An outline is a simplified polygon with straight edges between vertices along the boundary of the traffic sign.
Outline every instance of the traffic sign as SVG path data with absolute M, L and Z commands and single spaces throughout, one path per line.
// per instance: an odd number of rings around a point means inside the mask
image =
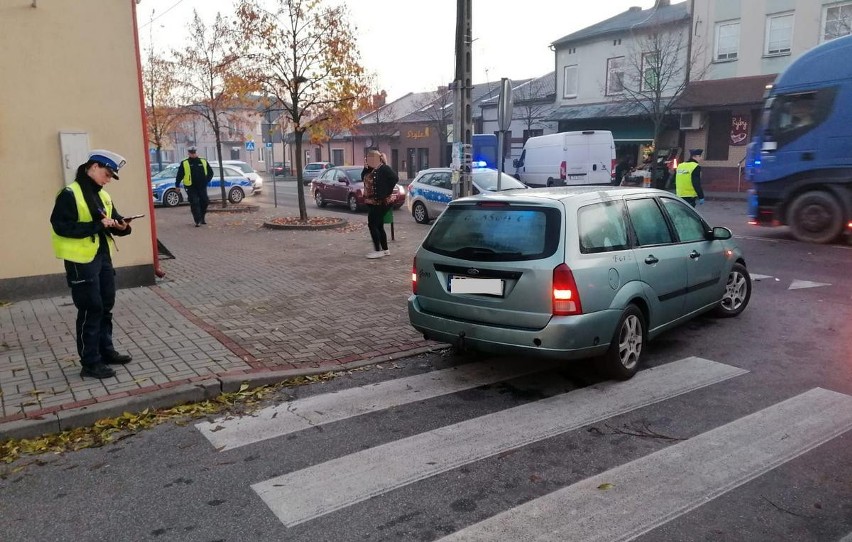
M 255 142 L 250 140 L 245 142 L 245 147 L 246 151 L 254 151 L 255 149 Z
M 273 144 L 270 142 L 268 142 L 265 144 L 266 148 L 272 148 Z

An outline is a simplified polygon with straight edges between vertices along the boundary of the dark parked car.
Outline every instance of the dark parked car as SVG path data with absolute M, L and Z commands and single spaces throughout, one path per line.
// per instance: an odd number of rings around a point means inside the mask
M 323 207 L 329 203 L 348 206 L 350 210 L 354 212 L 365 207 L 363 188 L 361 177 L 363 166 L 343 166 L 326 169 L 319 177 L 311 181 L 311 192 L 318 207 Z M 400 208 L 405 202 L 404 190 L 397 184 L 392 192 L 394 196 L 393 205 L 394 210 Z
M 275 162 L 271 170 L 273 176 L 284 176 L 290 174 L 290 166 L 289 162 Z

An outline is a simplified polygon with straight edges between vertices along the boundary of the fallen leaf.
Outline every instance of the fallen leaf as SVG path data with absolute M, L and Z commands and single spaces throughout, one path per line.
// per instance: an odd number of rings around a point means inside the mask
M 597 488 L 601 490 L 606 490 L 613 489 L 615 486 L 613 484 L 609 483 L 604 483 L 600 485 Z

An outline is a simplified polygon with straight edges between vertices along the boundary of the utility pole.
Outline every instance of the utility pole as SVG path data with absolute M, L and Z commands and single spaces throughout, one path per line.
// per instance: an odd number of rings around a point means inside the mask
M 456 62 L 455 79 L 453 83 L 454 99 L 454 137 L 452 162 L 453 166 L 453 198 L 471 195 L 472 127 L 471 97 L 472 77 L 471 55 L 472 43 L 472 0 L 457 0 L 457 21 L 455 50 Z

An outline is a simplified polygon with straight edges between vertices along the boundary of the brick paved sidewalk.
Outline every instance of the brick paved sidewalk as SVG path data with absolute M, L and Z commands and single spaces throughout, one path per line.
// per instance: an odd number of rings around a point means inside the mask
M 81 379 L 73 335 L 75 311 L 69 296 L 19 302 L 0 308 L 0 439 L 16 420 L 50 419 L 53 414 L 91 405 L 123 405 L 131 398 L 194 383 L 208 385 L 214 379 L 261 377 L 273 371 L 317 372 L 367 360 L 382 359 L 430 350 L 439 345 L 422 339 L 408 324 L 406 302 L 409 293 L 412 255 L 429 228 L 414 223 L 404 209 L 396 210 L 395 240 L 390 243 L 391 257 L 368 261 L 364 256 L 371 249 L 365 215 L 308 208 L 310 217 L 321 214 L 346 218 L 351 224 L 336 230 L 298 231 L 265 229 L 262 222 L 272 217 L 293 215 L 293 209 L 265 207 L 254 213 L 210 213 L 207 228 L 194 228 L 186 207 L 156 210 L 158 237 L 177 258 L 160 262 L 167 275 L 156 286 L 119 290 L 114 312 L 115 340 L 118 351 L 132 353 L 134 360 L 126 366 L 116 366 L 117 377 L 105 380 Z

